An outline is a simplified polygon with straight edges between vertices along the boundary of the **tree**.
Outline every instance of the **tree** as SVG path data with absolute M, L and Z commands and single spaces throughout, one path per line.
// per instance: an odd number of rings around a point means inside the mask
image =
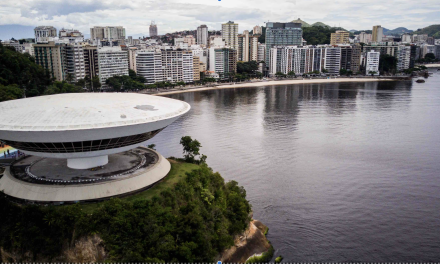
M 436 57 L 435 58 L 435 54 L 431 53 L 427 53 L 424 58 L 427 62 L 431 62 L 435 61 Z
M 292 78 L 297 75 L 295 73 L 294 71 L 290 71 L 290 73 L 289 71 L 287 75 L 291 78 Z
M 324 68 L 322 69 L 322 73 L 328 73 L 328 70 Z
M 397 58 L 393 56 L 386 54 L 382 54 L 380 55 L 379 64 L 379 70 L 381 73 L 385 73 L 385 72 L 394 74 L 396 72 L 397 66 Z
M 93 90 L 97 90 L 101 88 L 101 84 L 98 76 L 94 76 L 91 81 L 92 89 Z
M 23 92 L 17 85 L 13 84 L 14 85 L 10 85 L 6 86 L 0 85 L 0 102 L 4 101 L 17 99 L 22 98 Z
M 180 143 L 183 147 L 184 158 L 186 162 L 193 163 L 197 163 L 198 161 L 194 160 L 196 156 L 200 155 L 199 151 L 201 146 L 200 142 L 196 140 L 191 140 L 193 139 L 189 136 L 185 136 L 181 138 Z
M 276 72 L 275 75 L 277 78 L 285 77 L 286 75 L 284 73 L 280 72 Z
M 345 69 L 340 69 L 340 75 L 346 75 L 347 74 L 347 70 Z
M 155 147 L 157 145 L 153 144 L 149 144 L 151 145 L 146 146 L 151 149 L 156 150 Z
M 369 71 L 369 73 L 372 77 L 378 73 L 375 71 Z
M 72 83 L 74 78 L 74 77 L 71 73 L 67 73 L 66 78 L 65 78 L 68 83 Z

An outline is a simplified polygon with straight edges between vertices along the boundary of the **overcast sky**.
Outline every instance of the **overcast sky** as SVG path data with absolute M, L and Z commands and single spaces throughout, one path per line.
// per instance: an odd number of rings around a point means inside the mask
M 332 26 L 340 26 L 348 30 L 355 29 L 371 29 L 373 25 L 378 24 L 390 29 L 402 26 L 413 30 L 433 24 L 440 24 L 440 0 L 335 0 L 331 1 L 325 0 L 181 0 L 81 0 L 74 1 L 58 0 L 0 0 L 0 25 L 16 24 L 25 26 L 50 25 L 55 26 L 58 30 L 63 27 L 78 29 L 84 33 L 89 34 L 89 28 L 96 25 L 120 25 L 126 28 L 127 35 L 143 34 L 148 35 L 148 26 L 152 20 L 156 21 L 160 34 L 187 29 L 194 29 L 201 24 L 206 24 L 211 29 L 220 29 L 222 23 L 232 20 L 239 24 L 239 31 L 250 30 L 255 25 L 262 25 L 268 21 L 288 22 L 299 17 L 308 23 L 323 22 Z

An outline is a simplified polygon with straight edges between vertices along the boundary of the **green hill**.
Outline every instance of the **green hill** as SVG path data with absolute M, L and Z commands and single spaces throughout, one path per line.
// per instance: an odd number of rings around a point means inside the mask
M 414 34 L 429 34 L 427 35 L 436 38 L 440 38 L 440 24 L 435 24 L 437 25 L 431 25 L 427 27 L 420 29 L 417 30 L 412 33 Z
M 314 26 L 318 26 L 327 28 L 331 28 L 332 27 L 322 22 L 317 22 L 311 25 Z
M 306 27 L 311 27 L 311 25 L 304 21 L 299 18 L 290 22 L 295 23 L 301 23 L 303 28 Z

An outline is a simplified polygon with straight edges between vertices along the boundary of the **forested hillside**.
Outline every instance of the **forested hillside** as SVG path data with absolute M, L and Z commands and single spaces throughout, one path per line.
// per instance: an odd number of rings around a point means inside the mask
M 98 251 L 93 260 L 100 262 L 106 261 L 117 262 L 213 262 L 220 252 L 234 244 L 233 236 L 245 230 L 250 220 L 249 215 L 251 208 L 246 198 L 246 191 L 234 181 L 225 183 L 223 178 L 205 165 L 196 165 L 172 161 L 171 176 L 175 177 L 172 183 L 166 186 L 173 186 L 157 192 L 153 189 L 125 198 L 115 198 L 98 204 L 57 206 L 16 205 L 0 194 L 0 261 L 5 262 L 51 262 L 55 261 L 68 262 L 91 262 L 85 255 Z M 188 165 L 194 168 L 187 173 L 180 171 Z M 95 248 L 104 248 L 101 252 Z M 93 241 L 103 241 L 94 244 Z M 77 249 L 82 246 L 82 250 Z
M 437 25 L 431 25 L 427 27 L 423 28 L 413 32 L 413 34 L 429 34 L 427 35 L 436 38 L 434 39 L 439 39 L 440 37 L 440 24 L 435 24 Z
M 51 79 L 49 72 L 36 63 L 33 57 L 26 53 L 22 54 L 18 52 L 12 47 L 3 46 L 0 42 L 0 102 L 3 101 L 16 99 L 24 97 L 31 97 L 46 94 L 50 94 L 74 92 L 81 92 L 83 87 L 82 83 L 77 83 L 57 82 Z

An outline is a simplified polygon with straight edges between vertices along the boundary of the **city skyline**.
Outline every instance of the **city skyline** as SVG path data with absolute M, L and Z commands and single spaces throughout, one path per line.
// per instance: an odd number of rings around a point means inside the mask
M 73 5 L 65 2 L 43 0 L 30 2 L 20 1 L 7 1 L 0 3 L 0 39 L 5 39 L 13 37 L 12 32 L 7 32 L 7 27 L 15 28 L 14 32 L 17 38 L 27 37 L 30 27 L 42 25 L 51 25 L 58 29 L 65 28 L 75 28 L 86 34 L 92 26 L 113 25 L 121 25 L 127 29 L 127 36 L 148 36 L 149 26 L 152 20 L 156 21 L 159 35 L 182 30 L 195 29 L 202 24 L 206 24 L 210 30 L 221 30 L 221 24 L 231 20 L 239 24 L 239 32 L 250 30 L 256 25 L 263 25 L 266 21 L 287 22 L 300 18 L 309 23 L 322 22 L 332 26 L 339 26 L 349 30 L 367 30 L 378 24 L 389 29 L 404 27 L 413 30 L 435 24 L 435 19 L 440 16 L 440 3 L 424 0 L 416 2 L 410 1 L 355 1 L 357 2 L 342 0 L 330 2 L 322 6 L 322 1 L 313 0 L 308 2 L 300 0 L 286 1 L 276 0 L 272 1 L 270 7 L 265 1 L 259 0 L 254 1 L 244 0 L 239 2 L 228 0 L 217 1 L 183 0 L 150 1 L 146 2 L 138 1 L 125 2 L 115 1 L 80 1 Z

